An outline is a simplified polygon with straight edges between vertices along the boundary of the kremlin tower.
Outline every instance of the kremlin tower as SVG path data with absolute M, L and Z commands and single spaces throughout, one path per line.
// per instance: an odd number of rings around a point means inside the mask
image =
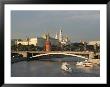
M 49 34 L 46 35 L 45 47 L 45 51 L 51 51 L 51 43 L 49 39 Z

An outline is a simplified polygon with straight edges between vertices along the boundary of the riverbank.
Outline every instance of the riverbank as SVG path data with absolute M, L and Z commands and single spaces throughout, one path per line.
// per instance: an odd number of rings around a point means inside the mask
M 91 64 L 100 64 L 100 59 L 89 59 L 88 61 L 93 63 Z

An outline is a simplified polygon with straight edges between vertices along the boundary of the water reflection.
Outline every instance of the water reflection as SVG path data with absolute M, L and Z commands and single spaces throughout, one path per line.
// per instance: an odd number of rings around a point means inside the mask
M 95 77 L 100 76 L 100 66 L 86 67 L 80 66 L 76 66 L 76 61 L 83 61 L 84 59 L 73 57 L 75 58 L 71 57 L 66 57 L 64 58 L 56 58 L 44 59 L 32 61 L 23 61 L 15 63 L 14 62 L 11 66 L 11 76 L 16 77 L 87 77 L 87 76 L 91 77 Z M 72 69 L 72 73 L 66 72 L 62 70 L 61 71 L 61 66 L 64 61 L 66 61 L 71 65 Z

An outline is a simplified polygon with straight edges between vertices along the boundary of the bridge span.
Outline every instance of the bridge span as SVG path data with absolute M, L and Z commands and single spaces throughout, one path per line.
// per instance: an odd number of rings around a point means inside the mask
M 85 59 L 94 58 L 95 55 L 94 52 L 82 51 L 83 52 L 69 51 L 48 51 L 50 52 L 42 51 L 12 51 L 11 54 L 19 54 L 23 55 L 24 58 L 31 57 L 38 57 L 52 55 L 64 55 L 73 56 L 80 57 Z
M 63 55 L 72 56 L 79 57 L 85 59 L 89 59 L 87 57 L 79 55 L 71 54 L 63 52 L 59 52 L 59 53 L 54 52 L 53 54 L 53 52 L 51 53 L 39 54 L 40 55 L 31 56 L 34 57 L 38 57 L 50 55 Z

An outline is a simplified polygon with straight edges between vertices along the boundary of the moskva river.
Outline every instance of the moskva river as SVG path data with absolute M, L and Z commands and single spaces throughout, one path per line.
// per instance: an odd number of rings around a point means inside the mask
M 97 64 L 92 67 L 77 66 L 76 63 L 77 61 L 81 61 L 85 60 L 77 57 L 64 57 L 62 58 L 51 58 L 45 59 L 44 57 L 44 59 L 29 61 L 24 61 L 13 63 L 11 65 L 11 76 L 14 77 L 99 77 L 100 75 L 100 65 L 97 65 Z M 61 69 L 61 66 L 63 62 L 65 62 L 66 61 L 69 65 L 70 63 L 71 69 L 72 67 L 72 72 L 68 72 Z

